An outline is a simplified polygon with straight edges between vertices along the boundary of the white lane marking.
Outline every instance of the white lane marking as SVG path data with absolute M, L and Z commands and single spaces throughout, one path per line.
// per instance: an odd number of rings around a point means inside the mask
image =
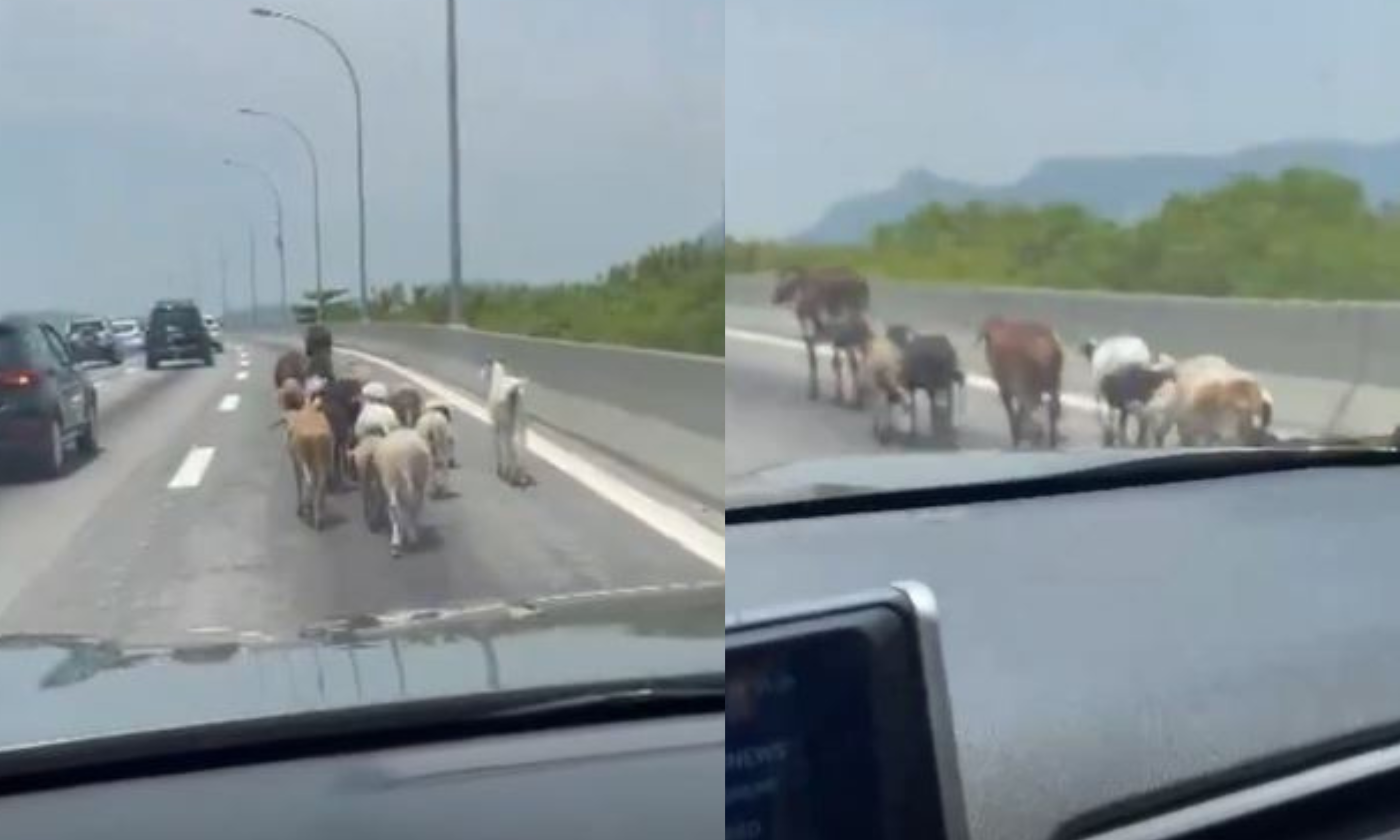
M 230 634 L 233 632 L 231 628 L 223 626 L 213 625 L 203 626 L 190 628 L 186 631 L 193 634 Z
M 249 367 L 250 363 L 249 359 L 246 357 L 242 357 L 239 361 L 240 366 L 244 368 Z
M 799 340 L 725 326 L 725 337 L 752 343 L 791 350 L 805 353 L 805 344 Z M 1096 410 L 1096 403 L 1092 396 L 1073 393 L 1062 393 L 1061 398 L 1062 405 L 1084 411 L 1092 412 Z M 984 375 L 968 372 L 966 376 L 966 382 L 969 387 L 989 393 L 997 393 L 997 387 L 994 380 Z M 831 348 L 827 346 L 818 346 L 817 353 L 825 359 L 831 356 Z
M 235 375 L 236 381 L 243 381 L 247 380 L 249 375 L 249 371 L 245 370 L 239 370 Z
M 202 480 L 213 459 L 215 452 L 214 447 L 194 447 L 188 453 L 168 485 L 168 490 L 187 489 L 198 487 Z
M 805 344 L 800 340 L 726 326 L 725 331 L 726 337 L 751 343 L 805 353 Z M 1091 413 L 1097 413 L 1098 407 L 1095 399 L 1090 395 L 1074 393 L 1062 393 L 1061 402 L 1064 406 Z M 999 391 L 994 380 L 983 375 L 972 373 L 966 373 L 966 382 L 968 386 L 995 395 Z M 1311 433 L 1295 428 L 1272 426 L 1274 433 L 1282 437 L 1306 437 Z M 830 358 L 832 348 L 825 346 L 818 346 L 817 353 L 825 359 Z
M 134 366 L 124 367 L 123 372 L 125 374 L 133 374 L 138 372 L 139 368 Z
M 218 406 L 218 410 L 225 413 L 235 411 L 238 407 L 241 401 L 241 396 L 237 394 L 227 394 L 221 400 Z
M 725 568 L 725 534 L 715 532 L 681 511 L 651 497 L 532 429 L 528 432 L 527 449 L 596 494 L 691 553 L 721 570 Z M 384 368 L 447 402 L 462 413 L 486 425 L 490 425 L 489 415 L 481 403 L 464 395 L 441 381 L 375 355 L 347 348 L 336 348 L 347 355 Z

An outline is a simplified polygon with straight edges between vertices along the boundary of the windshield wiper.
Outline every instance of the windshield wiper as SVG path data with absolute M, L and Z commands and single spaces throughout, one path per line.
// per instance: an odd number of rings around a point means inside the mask
M 1385 467 L 1400 465 L 1400 452 L 1390 435 L 1381 446 L 1364 442 L 1369 439 L 1357 438 L 1358 443 L 1328 443 L 1318 439 L 1300 439 L 1257 448 L 1210 449 L 1186 449 L 1163 453 L 1158 449 L 1142 457 L 1048 474 L 951 485 L 873 491 L 843 496 L 803 499 L 762 504 L 726 510 L 726 526 L 963 505 L 1113 490 L 1314 468 Z

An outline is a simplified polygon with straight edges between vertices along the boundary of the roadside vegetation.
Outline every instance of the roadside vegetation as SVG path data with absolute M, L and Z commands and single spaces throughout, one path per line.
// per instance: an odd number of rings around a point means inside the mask
M 695 240 L 655 247 L 633 262 L 615 266 L 592 281 L 551 285 L 465 285 L 463 306 L 466 322 L 478 329 L 588 342 L 599 342 L 712 355 L 723 354 L 723 256 L 720 249 Z M 447 288 L 443 285 L 398 283 L 374 291 L 370 313 L 375 320 L 446 323 L 448 310 Z M 338 300 L 327 305 L 327 320 L 352 320 L 358 315 L 356 306 Z
M 959 206 L 927 205 L 898 223 L 878 227 L 865 246 L 829 247 L 727 240 L 726 271 L 733 273 L 773 270 L 787 265 L 845 264 L 877 276 L 914 281 L 1271 298 L 1352 299 L 1400 299 L 1400 208 L 1369 206 L 1359 184 L 1324 170 L 1292 169 L 1272 178 L 1245 176 L 1208 193 L 1174 195 L 1155 214 L 1134 224 L 1118 224 L 1069 203 L 1037 207 L 972 203 Z

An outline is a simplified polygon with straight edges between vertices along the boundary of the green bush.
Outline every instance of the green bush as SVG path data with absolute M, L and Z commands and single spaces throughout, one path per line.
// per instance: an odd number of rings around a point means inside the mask
M 594 281 L 544 286 L 518 285 L 468 285 L 464 291 L 463 314 L 468 324 L 477 329 L 588 342 L 599 342 L 714 355 L 723 355 L 723 256 L 719 249 L 690 241 L 655 247 L 632 263 L 614 266 Z M 371 314 L 374 319 L 442 323 L 447 321 L 448 295 L 446 286 L 398 283 L 376 291 L 371 300 Z
M 1372 209 L 1358 184 L 1325 170 L 1291 169 L 1271 179 L 1245 175 L 1209 193 L 1173 195 L 1154 215 L 1130 226 L 1115 224 L 1074 205 L 1026 206 L 971 203 L 956 208 L 932 203 L 897 223 L 878 227 L 864 247 L 816 247 L 767 242 L 726 242 L 726 271 L 751 272 L 795 264 L 846 264 L 877 275 L 907 280 L 1225 296 L 1330 299 L 1392 299 L 1400 297 L 1400 215 L 1392 208 Z

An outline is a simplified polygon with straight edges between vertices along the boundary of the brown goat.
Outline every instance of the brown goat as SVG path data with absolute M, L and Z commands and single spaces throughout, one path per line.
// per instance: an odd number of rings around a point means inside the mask
M 1018 447 L 1022 441 L 1040 437 L 1038 428 L 1031 427 L 1032 413 L 1044 402 L 1048 403 L 1048 431 L 1050 448 L 1059 443 L 1058 424 L 1061 411 L 1060 398 L 1063 352 L 1059 339 L 1051 328 L 1038 322 L 1008 320 L 997 316 L 985 321 L 978 335 L 978 341 L 986 344 L 986 357 L 1008 418 L 1013 448 Z
M 280 389 L 289 378 L 304 384 L 308 376 L 308 357 L 300 351 L 294 349 L 282 354 L 277 360 L 274 367 L 274 387 Z
M 397 389 L 390 397 L 388 402 L 403 427 L 414 428 L 422 414 L 424 401 L 421 393 L 411 386 L 405 385 Z
M 865 279 L 849 268 L 791 268 L 781 271 L 772 299 L 775 305 L 793 305 L 807 352 L 809 368 L 808 399 L 818 399 L 819 393 L 815 348 L 818 342 L 833 342 L 832 330 L 856 316 L 864 315 L 869 305 L 869 285 Z M 837 380 L 836 400 L 843 400 L 839 354 L 833 360 L 833 370 Z
M 306 518 L 316 531 L 323 527 L 325 502 L 334 454 L 333 436 L 330 424 L 322 410 L 321 398 L 316 396 L 296 410 L 286 412 L 284 416 L 287 449 L 292 463 L 297 492 L 297 516 Z

